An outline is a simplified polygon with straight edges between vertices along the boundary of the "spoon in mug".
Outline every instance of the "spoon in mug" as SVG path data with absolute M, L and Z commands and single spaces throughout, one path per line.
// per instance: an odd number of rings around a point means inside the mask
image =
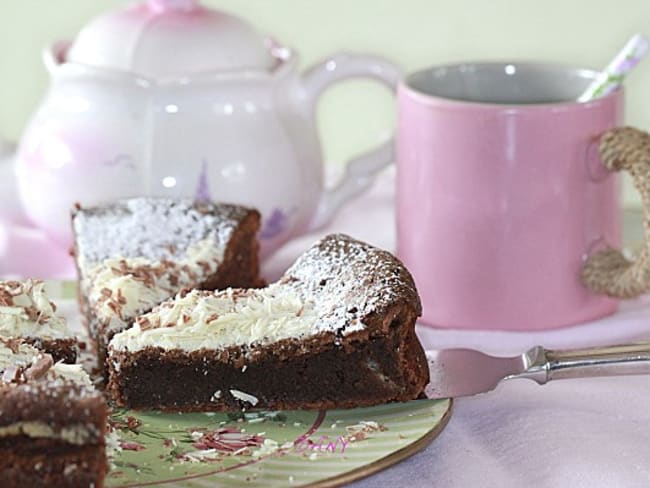
M 617 87 L 621 85 L 625 77 L 639 62 L 648 52 L 649 44 L 648 38 L 644 35 L 640 34 L 636 34 L 628 41 L 622 49 L 607 66 L 589 85 L 585 91 L 578 98 L 578 102 L 585 102 L 605 95 L 614 91 Z

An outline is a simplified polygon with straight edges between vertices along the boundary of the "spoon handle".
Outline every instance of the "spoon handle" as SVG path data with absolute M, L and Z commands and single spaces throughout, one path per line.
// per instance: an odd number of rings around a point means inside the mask
M 592 82 L 578 99 L 579 102 L 585 102 L 605 95 L 613 91 L 621 85 L 625 77 L 639 62 L 644 57 L 648 50 L 649 42 L 646 36 L 637 34 L 632 37 L 610 63 Z

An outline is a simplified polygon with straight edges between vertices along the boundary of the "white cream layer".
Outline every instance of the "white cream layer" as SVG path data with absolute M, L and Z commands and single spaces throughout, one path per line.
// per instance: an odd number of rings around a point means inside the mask
M 153 261 L 143 258 L 125 258 L 119 257 L 108 259 L 90 269 L 85 280 L 88 284 L 88 294 L 89 300 L 98 317 L 108 322 L 109 329 L 119 329 L 129 324 L 132 319 L 172 296 L 184 287 L 194 286 L 209 275 L 215 273 L 223 258 L 223 250 L 218 247 L 213 239 L 205 239 L 188 249 L 186 258 L 171 262 L 166 266 L 158 261 Z M 146 281 L 133 274 L 120 272 L 120 265 L 123 261 L 130 268 L 148 267 L 153 270 L 150 281 Z M 105 297 L 106 290 L 111 292 L 111 300 Z M 118 296 L 122 297 L 124 303 L 115 302 Z
M 164 303 L 152 312 L 143 316 L 134 327 L 115 335 L 111 342 L 111 349 L 136 351 L 151 346 L 189 351 L 204 349 L 219 349 L 235 345 L 266 344 L 289 338 L 298 338 L 318 333 L 318 316 L 313 301 L 303 301 L 299 295 L 285 286 L 275 284 L 263 289 L 247 291 L 243 296 L 240 291 L 229 289 L 214 294 L 194 290 L 186 295 Z M 147 328 L 147 321 L 153 328 Z M 141 323 L 146 323 L 143 331 Z
M 50 379 L 62 379 L 84 386 L 91 388 L 94 388 L 93 384 L 90 377 L 81 364 L 65 364 L 61 362 L 54 364 L 48 373 Z
M 24 282 L 0 282 L 0 288 L 12 294 L 13 305 L 0 305 L 0 336 L 7 337 L 35 337 L 47 339 L 65 338 L 70 336 L 64 319 L 55 315 L 55 308 L 45 292 L 44 282 L 33 280 L 28 280 Z M 27 309 L 31 309 L 37 313 L 36 320 L 28 314 Z
M 43 422 L 33 421 L 28 421 L 24 422 L 18 422 L 4 427 L 0 427 L 0 438 L 12 436 L 23 435 L 33 438 L 44 438 L 62 440 L 70 444 L 79 445 L 87 444 L 91 440 L 97 438 L 97 434 L 92 425 L 88 426 L 81 424 L 75 424 L 63 427 L 58 430 L 53 429 L 51 426 Z

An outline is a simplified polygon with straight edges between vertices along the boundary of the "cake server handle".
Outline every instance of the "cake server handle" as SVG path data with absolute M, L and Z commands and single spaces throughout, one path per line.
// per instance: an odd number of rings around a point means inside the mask
M 645 343 L 559 351 L 547 350 L 540 346 L 533 348 L 526 353 L 528 368 L 521 373 L 511 375 L 509 378 L 524 378 L 531 379 L 540 384 L 544 384 L 551 380 L 576 378 L 650 374 L 650 343 Z

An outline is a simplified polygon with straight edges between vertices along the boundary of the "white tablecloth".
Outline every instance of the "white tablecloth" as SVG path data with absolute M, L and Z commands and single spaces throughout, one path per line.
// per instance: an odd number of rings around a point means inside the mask
M 646 487 L 650 486 L 650 376 L 556 381 L 542 387 L 524 380 L 505 382 L 492 392 L 455 401 L 452 417 L 446 429 L 425 450 L 391 468 L 353 484 L 356 488 L 367 487 L 500 487 Z M 499 354 L 515 354 L 537 344 L 556 348 L 627 342 L 650 338 L 650 300 L 646 299 L 623 304 L 616 315 L 593 323 L 545 333 L 476 332 L 439 330 L 418 326 L 418 332 L 425 348 L 471 347 Z M 275 255 L 264 267 L 267 277 L 275 278 L 306 248 L 317 238 L 331 232 L 343 232 L 390 250 L 394 249 L 395 235 L 393 200 L 394 173 L 390 169 L 380 177 L 372 191 L 345 208 L 328 228 L 317 234 L 303 237 L 291 243 Z

